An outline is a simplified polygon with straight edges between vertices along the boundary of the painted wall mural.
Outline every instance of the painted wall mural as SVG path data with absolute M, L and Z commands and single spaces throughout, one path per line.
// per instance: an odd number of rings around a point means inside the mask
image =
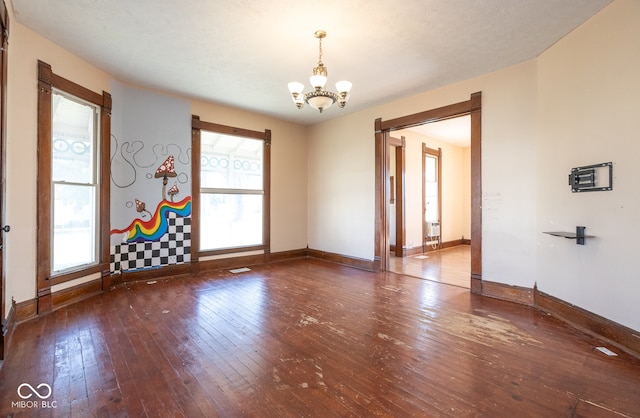
M 112 85 L 113 106 L 111 148 L 111 273 L 143 270 L 190 262 L 191 244 L 191 147 L 191 119 L 189 103 L 178 99 L 128 87 L 114 81 Z

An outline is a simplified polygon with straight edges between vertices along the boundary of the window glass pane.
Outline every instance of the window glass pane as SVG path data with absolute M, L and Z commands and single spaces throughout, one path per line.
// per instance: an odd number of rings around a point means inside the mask
M 96 262 L 96 186 L 83 186 L 54 184 L 53 247 L 53 271 L 56 272 L 73 267 L 87 264 L 91 264 Z
M 254 139 L 225 135 L 208 131 L 201 131 L 201 187 L 206 188 L 263 190 L 263 141 Z
M 94 183 L 95 174 L 94 165 L 94 140 L 96 124 L 96 115 L 94 107 L 71 100 L 59 94 L 53 93 L 53 123 L 52 152 L 53 158 L 52 171 L 53 181 L 63 181 L 81 183 Z
M 437 158 L 429 156 L 425 156 L 425 180 L 428 182 L 433 182 L 437 181 Z
M 438 210 L 438 189 L 437 166 L 438 160 L 437 158 L 426 154 L 425 159 L 425 206 L 425 221 L 436 221 L 439 219 Z
M 202 193 L 201 198 L 200 229 L 200 250 L 209 250 L 262 244 L 263 234 L 263 195 L 222 194 Z

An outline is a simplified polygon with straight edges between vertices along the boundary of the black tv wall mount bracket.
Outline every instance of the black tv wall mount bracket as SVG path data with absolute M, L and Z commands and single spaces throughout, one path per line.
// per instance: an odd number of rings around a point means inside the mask
M 572 168 L 569 177 L 569 184 L 571 187 L 572 192 L 608 191 L 612 190 L 612 183 L 613 177 L 612 172 L 613 162 L 606 162 L 587 166 Z

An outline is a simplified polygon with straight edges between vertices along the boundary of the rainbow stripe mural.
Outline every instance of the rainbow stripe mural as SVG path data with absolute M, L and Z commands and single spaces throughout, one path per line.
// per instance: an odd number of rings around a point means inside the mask
M 168 231 L 168 217 L 169 213 L 174 213 L 180 217 L 188 217 L 191 213 L 191 197 L 189 196 L 178 202 L 173 202 L 166 200 L 162 200 L 159 204 L 150 220 L 144 222 L 141 218 L 134 219 L 128 227 L 123 229 L 111 229 L 110 234 L 119 234 L 128 233 L 126 243 L 153 241 L 157 241 Z

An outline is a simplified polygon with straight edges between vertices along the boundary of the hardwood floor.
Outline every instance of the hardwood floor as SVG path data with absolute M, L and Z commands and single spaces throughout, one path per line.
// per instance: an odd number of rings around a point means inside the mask
M 640 361 L 623 353 L 611 358 L 594 348 L 605 345 L 534 309 L 507 302 L 473 295 L 466 289 L 393 273 L 370 273 L 310 258 L 256 267 L 240 275 L 222 271 L 210 275 L 134 284 L 110 291 L 16 326 L 0 376 L 0 416 L 107 417 L 372 417 L 439 416 L 534 417 L 640 417 Z M 29 408 L 27 402 L 36 402 L 37 408 Z
M 433 250 L 417 256 L 396 257 L 391 254 L 389 270 L 396 273 L 408 275 L 447 284 L 468 288 L 470 287 L 471 250 L 469 245 L 460 245 L 441 250 Z

